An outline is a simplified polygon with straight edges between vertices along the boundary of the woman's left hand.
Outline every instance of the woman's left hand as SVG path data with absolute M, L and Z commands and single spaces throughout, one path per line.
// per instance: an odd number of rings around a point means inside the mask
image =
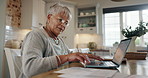
M 90 58 L 92 59 L 101 60 L 99 61 L 104 60 L 104 59 L 99 56 L 93 55 L 94 54 L 83 53 L 86 55 Z

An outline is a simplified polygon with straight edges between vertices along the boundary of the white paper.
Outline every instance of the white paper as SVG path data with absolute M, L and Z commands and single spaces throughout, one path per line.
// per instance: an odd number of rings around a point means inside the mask
M 66 78 L 70 77 L 71 78 L 76 78 L 74 77 L 79 78 L 77 77 L 82 78 L 84 78 L 82 77 L 87 78 L 103 78 L 112 77 L 116 72 L 117 74 L 117 70 L 113 70 L 99 69 L 86 68 L 78 67 L 72 67 L 70 68 L 64 69 L 59 71 L 55 71 L 55 73 L 63 73 L 63 74 L 58 76 Z
M 148 78 L 148 76 L 136 75 L 132 75 L 127 78 Z
M 126 78 L 130 75 L 120 73 L 116 73 L 113 77 L 114 78 Z
M 108 77 L 99 76 L 95 76 L 91 75 L 87 76 L 89 75 L 84 76 L 86 75 L 81 75 L 69 74 L 61 74 L 63 75 L 59 75 L 58 77 L 63 78 L 106 78 Z

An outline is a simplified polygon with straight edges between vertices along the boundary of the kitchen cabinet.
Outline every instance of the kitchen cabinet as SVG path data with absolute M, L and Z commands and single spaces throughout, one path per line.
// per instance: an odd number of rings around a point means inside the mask
M 45 2 L 41 0 L 32 0 L 34 1 L 33 6 L 33 22 L 32 27 L 35 28 L 41 27 L 41 26 L 46 24 L 46 19 L 45 6 Z
M 21 27 L 22 29 L 26 29 L 37 28 L 43 25 L 45 25 L 46 18 L 45 9 L 45 2 L 41 0 L 22 0 L 22 6 L 21 10 L 22 8 L 21 21 Z
M 78 8 L 77 11 L 77 25 L 76 30 L 77 28 L 77 33 L 97 33 L 97 23 L 95 22 L 97 22 L 96 7 L 85 7 L 81 8 Z

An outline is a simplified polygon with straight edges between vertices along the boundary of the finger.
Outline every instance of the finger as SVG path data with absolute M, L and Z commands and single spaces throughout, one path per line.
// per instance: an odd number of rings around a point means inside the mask
M 87 60 L 86 59 L 87 63 L 90 63 L 90 60 L 88 56 L 86 54 L 85 56 Z
M 105 60 L 99 56 L 94 56 L 94 59 L 101 60 Z
M 100 60 L 105 60 L 100 57 L 101 56 L 96 56 L 91 54 L 87 54 L 89 58 Z
M 93 58 L 94 56 L 94 55 L 86 53 L 84 54 L 86 55 L 90 58 Z
M 87 62 L 85 63 L 90 63 L 90 60 L 88 56 L 82 53 L 80 53 L 79 56 L 80 56 Z
M 78 56 L 77 55 L 76 59 L 81 62 L 85 63 L 85 61 L 82 57 Z

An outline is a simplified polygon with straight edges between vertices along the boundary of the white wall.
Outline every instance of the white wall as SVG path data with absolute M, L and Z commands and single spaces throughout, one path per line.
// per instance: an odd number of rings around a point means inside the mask
M 100 37 L 100 35 L 96 34 L 77 34 L 76 37 L 77 40 L 76 41 L 77 47 L 80 48 L 84 48 L 88 47 L 88 43 L 91 42 L 95 42 L 97 45 L 98 50 L 99 49 L 103 49 L 102 48 L 101 42 L 102 44 Z
M 11 29 L 6 29 L 5 36 L 5 41 L 10 40 L 16 40 L 20 41 L 24 39 L 25 35 L 30 31 L 32 30 L 30 29 L 21 29 L 17 27 L 11 26 L 6 26 L 10 28 Z M 7 20 L 6 19 L 6 21 L 7 21 Z
M 1 36 L 0 41 L 0 78 L 5 78 L 1 76 L 4 74 L 2 68 L 3 70 L 2 64 L 3 66 L 3 60 L 4 50 L 3 52 L 4 48 L 3 45 L 4 47 L 4 43 L 5 35 L 4 37 L 5 32 L 4 28 L 5 30 L 6 20 L 5 22 L 6 18 L 5 20 L 6 14 L 5 16 L 6 12 L 6 4 L 7 0 L 0 0 L 0 12 L 1 10 L 0 15 L 0 38 Z

